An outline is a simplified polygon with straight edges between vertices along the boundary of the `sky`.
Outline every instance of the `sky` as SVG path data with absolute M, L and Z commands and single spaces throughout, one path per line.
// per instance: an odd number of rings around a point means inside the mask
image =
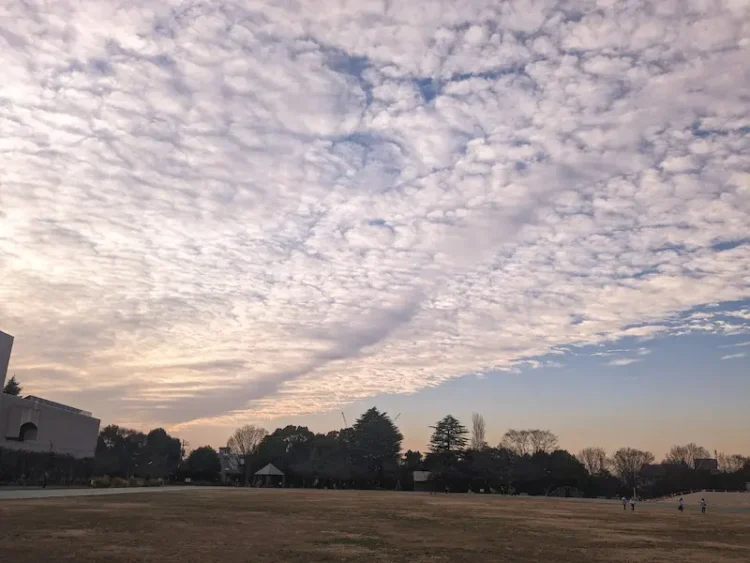
M 711 449 L 750 453 L 750 408 L 750 154 L 750 6 L 746 0 L 532 0 L 264 2 L 260 1 L 27 1 L 0 6 L 0 329 L 17 337 L 10 366 L 27 391 L 91 411 L 104 422 L 140 428 L 164 427 L 193 443 L 221 445 L 235 426 L 252 422 L 271 429 L 290 422 L 328 431 L 375 405 L 397 416 L 408 446 L 423 449 L 432 423 L 450 411 L 469 424 L 472 411 L 484 414 L 494 441 L 508 428 L 549 427 L 567 448 L 637 446 L 663 453 L 671 443 L 698 441 Z

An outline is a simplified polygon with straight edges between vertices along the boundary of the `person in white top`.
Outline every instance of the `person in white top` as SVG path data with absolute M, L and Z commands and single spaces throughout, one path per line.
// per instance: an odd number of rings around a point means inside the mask
M 704 498 L 702 498 L 700 502 L 701 510 L 702 514 L 706 514 L 707 504 Z
M 684 508 L 684 501 L 682 497 L 680 497 L 678 503 L 678 510 L 681 512 L 683 512 Z
M 631 511 L 635 512 L 635 507 L 636 501 L 635 497 L 631 497 L 630 501 Z
M 627 509 L 628 499 L 624 496 L 623 495 L 622 500 L 623 510 L 626 511 Z

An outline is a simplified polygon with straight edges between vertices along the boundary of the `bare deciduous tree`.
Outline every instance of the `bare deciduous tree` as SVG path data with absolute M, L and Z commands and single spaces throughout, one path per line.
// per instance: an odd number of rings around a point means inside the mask
M 531 453 L 531 449 L 529 435 L 529 430 L 519 430 L 509 429 L 504 435 L 500 445 L 514 452 L 518 455 L 525 455 Z
M 246 485 L 249 477 L 250 457 L 256 453 L 261 442 L 269 433 L 263 428 L 252 425 L 246 425 L 236 429 L 227 441 L 227 445 L 233 453 L 240 455 L 244 459 L 245 473 L 245 483 Z
M 633 448 L 620 448 L 613 456 L 610 462 L 613 472 L 622 480 L 624 484 L 630 488 L 634 488 L 639 484 L 642 469 L 645 465 L 653 463 L 655 458 L 651 452 L 638 450 Z
M 269 433 L 263 428 L 252 425 L 246 425 L 235 430 L 227 442 L 227 445 L 233 452 L 243 456 L 246 456 L 254 454 L 264 437 Z
M 472 417 L 472 421 L 471 450 L 480 451 L 487 447 L 487 443 L 485 438 L 486 434 L 486 428 L 485 421 L 482 415 L 475 412 Z
M 532 450 L 532 453 L 551 453 L 557 449 L 558 445 L 558 440 L 557 436 L 548 430 L 541 430 L 535 429 L 529 431 L 529 438 Z
M 590 475 L 601 475 L 607 469 L 607 462 L 606 451 L 600 447 L 588 447 L 581 450 L 577 456 L 578 460 L 582 463 Z
M 504 435 L 500 446 L 509 449 L 520 455 L 532 454 L 541 452 L 546 453 L 550 453 L 556 449 L 558 445 L 558 438 L 551 431 L 534 429 L 530 430 L 518 430 L 510 429 Z
M 729 454 L 719 453 L 717 458 L 720 471 L 729 473 L 733 473 L 742 470 L 746 464 L 750 463 L 750 459 L 738 454 L 728 455 Z
M 665 458 L 664 463 L 673 464 L 683 464 L 694 469 L 696 459 L 702 459 L 709 458 L 710 454 L 707 449 L 694 443 L 690 443 L 683 446 L 673 446 Z

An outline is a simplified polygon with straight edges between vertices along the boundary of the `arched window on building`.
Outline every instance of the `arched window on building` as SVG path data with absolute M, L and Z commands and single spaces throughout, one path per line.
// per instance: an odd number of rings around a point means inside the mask
M 37 439 L 38 432 L 38 428 L 35 424 L 31 422 L 27 422 L 20 427 L 19 437 L 19 441 L 33 441 Z

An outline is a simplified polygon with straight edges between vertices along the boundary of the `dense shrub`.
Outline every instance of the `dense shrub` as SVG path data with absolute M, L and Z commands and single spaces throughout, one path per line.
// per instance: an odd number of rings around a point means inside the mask
M 109 488 L 111 483 L 109 476 L 101 476 L 103 477 L 98 477 L 91 480 L 91 485 L 95 488 Z
M 86 484 L 94 474 L 93 467 L 93 459 L 77 459 L 67 455 L 56 454 L 49 452 L 34 452 L 4 448 L 0 448 L 0 483 L 23 483 L 29 485 L 41 484 L 46 476 L 47 484 Z

